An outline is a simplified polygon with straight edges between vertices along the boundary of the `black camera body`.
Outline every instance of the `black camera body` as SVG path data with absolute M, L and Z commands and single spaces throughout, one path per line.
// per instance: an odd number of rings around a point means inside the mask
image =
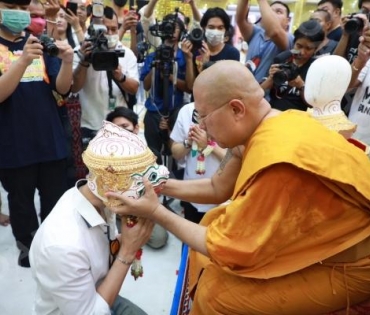
M 43 52 L 47 53 L 49 56 L 56 57 L 59 53 L 59 49 L 55 43 L 55 40 L 47 35 L 46 34 L 42 34 L 39 39 L 40 41 L 40 43 L 43 47 Z
M 118 68 L 119 62 L 119 58 L 124 57 L 125 53 L 124 49 L 116 50 L 110 50 L 108 47 L 108 41 L 104 34 L 105 30 L 101 28 L 95 29 L 93 25 L 91 24 L 88 30 L 89 38 L 86 40 L 92 42 L 92 47 L 91 52 L 85 60 L 90 63 L 96 71 L 113 71 Z
M 193 28 L 190 32 L 185 35 L 184 38 L 188 40 L 192 43 L 193 47 L 192 51 L 196 51 L 202 48 L 202 44 L 204 37 L 204 33 L 202 29 L 200 28 Z
M 364 23 L 362 19 L 358 17 L 355 17 L 353 16 L 357 13 L 352 13 L 350 16 L 350 18 L 346 23 L 344 26 L 344 29 L 347 34 L 351 34 L 362 31 L 364 27 Z
M 286 62 L 288 63 L 279 64 L 279 68 L 280 70 L 274 73 L 273 77 L 273 81 L 275 85 L 279 86 L 283 84 L 287 81 L 289 81 L 293 80 L 298 77 L 299 73 L 299 67 L 292 62 Z
M 173 38 L 175 32 L 176 26 L 176 17 L 172 18 L 170 18 L 164 19 L 161 23 L 157 22 L 156 24 L 149 26 L 149 30 L 153 36 L 158 37 L 159 37 L 164 41 L 165 39 L 169 39 Z

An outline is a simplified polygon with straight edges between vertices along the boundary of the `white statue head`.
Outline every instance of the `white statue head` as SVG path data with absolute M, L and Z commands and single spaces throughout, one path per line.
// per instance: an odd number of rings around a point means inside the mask
M 318 120 L 330 129 L 337 131 L 347 138 L 351 137 L 356 128 L 354 124 L 348 120 L 341 108 L 341 101 L 347 90 L 351 79 L 352 71 L 351 67 L 348 61 L 342 57 L 334 55 L 330 55 L 317 58 L 310 66 L 308 70 L 305 82 L 305 86 L 304 95 L 306 102 L 312 106 L 312 110 L 309 110 L 312 116 Z

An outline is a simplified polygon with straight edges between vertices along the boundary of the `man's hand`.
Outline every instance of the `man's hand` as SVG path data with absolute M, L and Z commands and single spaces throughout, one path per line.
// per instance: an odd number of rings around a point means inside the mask
M 203 64 L 209 62 L 210 60 L 210 51 L 208 47 L 208 45 L 204 40 L 202 43 L 202 47 L 199 51 L 202 59 L 202 62 Z
M 71 25 L 74 30 L 79 29 L 80 27 L 80 21 L 78 16 L 73 13 L 70 9 L 67 9 L 68 13 L 67 11 L 65 15 L 65 20 Z
M 189 132 L 189 137 L 192 141 L 196 141 L 197 144 L 199 149 L 202 150 L 207 147 L 208 143 L 208 139 L 206 131 L 200 128 L 199 125 L 194 125 L 190 127 Z
M 91 53 L 93 47 L 91 42 L 89 41 L 84 41 L 81 46 L 79 50 L 79 54 L 81 57 L 81 61 L 86 61 Z
M 45 18 L 48 19 L 55 19 L 60 9 L 60 4 L 58 0 L 49 0 L 44 4 L 45 14 Z
M 145 187 L 145 193 L 142 197 L 138 199 L 134 199 L 117 193 L 112 192 L 108 192 L 105 194 L 108 199 L 120 200 L 121 202 L 120 206 L 111 207 L 110 210 L 115 213 L 119 215 L 134 215 L 140 217 L 151 219 L 157 209 L 160 205 L 157 194 L 155 192 L 152 185 L 147 178 L 143 178 L 143 182 Z
M 20 58 L 19 57 L 19 62 L 23 62 L 27 66 L 31 64 L 34 59 L 36 59 L 41 58 L 39 57 L 43 55 L 43 47 L 42 45 L 37 38 L 32 35 L 30 35 L 23 49 L 23 52 Z
M 193 46 L 190 40 L 184 39 L 181 44 L 181 49 L 188 60 L 193 58 L 193 54 L 192 52 Z
M 58 41 L 58 39 L 55 43 L 59 50 L 58 58 L 59 58 L 64 62 L 68 63 L 72 63 L 73 62 L 74 52 L 73 48 L 67 43 L 63 41 Z
M 121 65 L 117 65 L 119 66 L 113 71 L 113 76 L 116 81 L 118 81 L 122 79 L 123 73 Z
M 127 30 L 134 29 L 136 30 L 137 23 L 138 23 L 137 17 L 135 13 L 136 12 L 129 12 L 124 16 L 123 23 L 123 27 L 125 33 Z

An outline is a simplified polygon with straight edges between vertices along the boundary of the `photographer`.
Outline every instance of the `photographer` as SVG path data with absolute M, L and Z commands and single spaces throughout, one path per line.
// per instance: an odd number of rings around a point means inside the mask
M 161 153 L 163 144 L 167 144 L 169 139 L 167 123 L 169 117 L 178 109 L 183 105 L 184 92 L 190 92 L 185 81 L 188 57 L 186 60 L 183 52 L 178 48 L 180 39 L 185 30 L 183 22 L 175 14 L 166 15 L 160 25 L 167 25 L 172 34 L 162 34 L 163 44 L 158 47 L 156 51 L 148 55 L 142 70 L 140 78 L 144 83 L 144 87 L 146 91 L 152 90 L 145 103 L 147 111 L 144 118 L 145 129 L 144 134 L 149 147 L 157 157 L 157 163 L 162 165 L 162 160 Z M 177 70 L 177 75 L 170 71 L 169 78 L 168 91 L 165 95 L 164 88 L 165 70 L 171 68 Z M 167 97 L 168 104 L 168 108 L 165 108 L 165 97 Z M 154 27 L 160 27 L 159 25 Z
M 292 51 L 286 51 L 278 55 L 274 60 L 274 64 L 271 65 L 268 78 L 260 86 L 265 89 L 270 89 L 270 103 L 272 107 L 281 110 L 295 109 L 305 111 L 307 110 L 307 105 L 304 99 L 304 82 L 309 67 L 314 60 L 314 55 L 317 48 L 324 39 L 324 32 L 320 24 L 315 20 L 310 20 L 302 23 L 294 33 L 294 46 Z
M 66 177 L 66 140 L 64 132 L 57 110 L 57 103 L 53 95 L 53 89 L 64 96 L 69 92 L 72 81 L 72 72 L 73 50 L 68 44 L 60 42 L 54 42 L 58 50 L 57 58 L 48 54 L 42 41 L 24 31 L 32 23 L 28 7 L 31 0 L 0 0 L 0 11 L 2 19 L 0 23 L 0 57 L 3 61 L 0 66 L 0 180 L 8 195 L 10 217 L 13 234 L 21 251 L 19 257 L 18 264 L 23 267 L 29 267 L 28 252 L 35 232 L 38 228 L 39 224 L 34 202 L 36 188 L 39 192 L 41 208 L 41 221 L 44 221 L 59 198 L 67 188 Z
M 105 14 L 103 18 L 103 29 L 96 31 L 95 37 L 89 38 L 83 42 L 77 54 L 75 54 L 72 92 L 79 92 L 82 113 L 81 122 L 81 130 L 83 143 L 83 147 L 86 148 L 87 144 L 95 135 L 96 131 L 100 129 L 102 121 L 110 111 L 119 106 L 127 106 L 126 98 L 128 94 L 136 94 L 139 84 L 136 58 L 133 52 L 127 47 L 124 48 L 124 57 L 118 57 L 118 66 L 114 71 L 95 70 L 96 67 L 104 67 L 104 65 L 96 64 L 91 64 L 91 59 L 95 51 L 108 52 L 123 51 L 123 46 L 119 41 L 117 15 L 110 8 L 105 10 Z M 98 62 L 110 62 L 109 58 L 104 58 L 105 59 Z M 95 26 L 91 25 L 89 29 L 94 29 Z M 107 77 L 111 76 L 111 80 Z

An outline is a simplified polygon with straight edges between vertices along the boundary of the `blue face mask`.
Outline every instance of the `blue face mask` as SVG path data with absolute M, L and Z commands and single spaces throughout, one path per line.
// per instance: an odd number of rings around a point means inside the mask
M 19 34 L 23 31 L 30 25 L 31 21 L 30 12 L 28 11 L 21 10 L 5 9 L 1 9 L 0 12 L 1 13 L 0 24 L 1 26 L 10 32 L 14 34 Z

